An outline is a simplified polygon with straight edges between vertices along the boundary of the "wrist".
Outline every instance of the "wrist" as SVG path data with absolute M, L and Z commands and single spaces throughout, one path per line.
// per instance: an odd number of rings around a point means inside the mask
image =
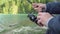
M 46 21 L 45 26 L 48 27 L 48 24 L 51 19 L 55 17 L 52 16 Z

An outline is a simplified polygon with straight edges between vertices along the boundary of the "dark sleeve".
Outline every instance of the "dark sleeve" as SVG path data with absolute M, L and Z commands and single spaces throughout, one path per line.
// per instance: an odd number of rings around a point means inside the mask
M 46 12 L 48 12 L 52 14 L 60 14 L 60 2 L 49 2 L 51 3 L 47 3 L 46 6 Z
M 48 26 L 49 28 L 55 31 L 60 32 L 60 16 L 57 16 L 53 18 L 49 21 Z

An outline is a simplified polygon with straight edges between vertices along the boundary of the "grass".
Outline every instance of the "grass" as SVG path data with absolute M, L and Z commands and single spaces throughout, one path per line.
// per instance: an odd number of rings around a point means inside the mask
M 4 30 L 0 31 L 0 34 L 44 34 L 46 30 L 40 27 L 34 23 L 30 21 L 28 17 L 27 18 L 27 14 L 19 14 L 15 15 L 9 14 L 8 15 L 0 14 L 0 21 L 1 27 L 4 27 L 2 29 Z

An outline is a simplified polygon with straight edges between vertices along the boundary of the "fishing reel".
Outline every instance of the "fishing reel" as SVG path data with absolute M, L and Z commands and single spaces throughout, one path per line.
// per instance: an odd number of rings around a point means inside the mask
M 28 18 L 33 22 L 40 26 L 44 26 L 43 25 L 42 23 L 39 24 L 37 23 L 38 19 L 37 21 L 37 16 L 36 16 L 33 14 L 28 14 Z

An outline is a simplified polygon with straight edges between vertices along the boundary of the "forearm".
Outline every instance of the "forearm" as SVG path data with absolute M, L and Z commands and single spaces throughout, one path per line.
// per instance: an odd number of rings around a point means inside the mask
M 48 22 L 48 28 L 52 29 L 56 31 L 60 31 L 60 16 L 57 16 L 53 18 Z
M 52 14 L 60 14 L 60 2 L 49 2 L 51 3 L 47 3 L 45 9 L 46 7 L 46 11 L 44 11 Z

